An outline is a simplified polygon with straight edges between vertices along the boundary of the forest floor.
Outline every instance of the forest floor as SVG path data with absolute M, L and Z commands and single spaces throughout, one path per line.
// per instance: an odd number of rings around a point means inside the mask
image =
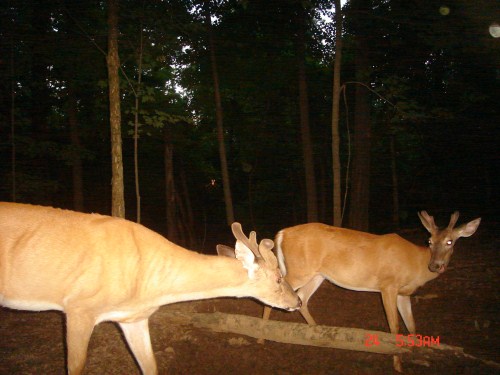
M 230 334 L 217 333 L 187 326 L 172 326 L 164 314 L 172 309 L 197 312 L 221 312 L 259 316 L 262 312 L 262 305 L 250 299 L 217 299 L 163 306 L 150 320 L 151 335 L 160 374 L 239 374 L 393 374 L 391 356 L 378 354 L 268 342 L 260 346 L 253 338 Z M 418 334 L 439 338 L 440 343 L 463 347 L 465 352 L 475 357 L 500 363 L 499 309 L 500 299 L 498 288 L 500 279 L 499 240 L 497 226 L 481 225 L 474 237 L 458 240 L 448 271 L 418 290 L 412 301 Z M 0 374 L 65 374 L 64 316 L 57 312 L 22 312 L 0 308 Z M 324 325 L 360 328 L 377 331 L 389 331 L 379 294 L 348 291 L 325 282 L 309 302 L 310 310 L 318 323 Z M 113 323 L 102 323 L 95 328 L 90 342 L 85 374 L 139 374 L 138 369 L 117 328 Z M 471 359 L 451 357 L 445 360 L 431 361 L 426 365 L 404 360 L 403 366 L 406 374 L 500 374 L 499 368 Z M 304 322 L 298 312 L 288 313 L 274 310 L 271 319 L 295 322 Z M 421 232 L 417 235 L 402 235 L 424 242 Z

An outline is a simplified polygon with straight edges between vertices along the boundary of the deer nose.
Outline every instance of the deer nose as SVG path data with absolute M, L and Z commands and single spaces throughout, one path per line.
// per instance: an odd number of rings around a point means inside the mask
M 444 272 L 445 266 L 444 261 L 437 261 L 429 263 L 428 267 L 431 272 L 437 272 L 441 273 Z

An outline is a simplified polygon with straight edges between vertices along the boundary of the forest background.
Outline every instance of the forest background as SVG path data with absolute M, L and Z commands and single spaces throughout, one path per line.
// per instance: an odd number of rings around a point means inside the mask
M 267 237 L 283 227 L 313 220 L 333 224 L 332 105 L 333 64 L 338 53 L 335 42 L 335 8 L 332 1 L 313 0 L 121 1 L 118 10 L 121 121 L 126 218 L 143 224 L 184 245 L 201 249 L 221 232 L 230 238 L 228 205 L 235 220 Z M 342 47 L 339 118 L 340 172 L 343 226 L 380 233 L 418 226 L 416 211 L 424 209 L 445 221 L 451 211 L 460 210 L 466 218 L 481 217 L 493 222 L 498 211 L 500 95 L 500 38 L 490 35 L 490 26 L 500 22 L 500 10 L 494 0 L 456 0 L 447 2 L 394 0 L 350 0 L 342 7 Z M 0 8 L 0 200 L 49 205 L 89 212 L 111 214 L 111 149 L 106 56 L 109 27 L 106 1 L 30 1 L 6 1 Z M 220 153 L 221 141 L 225 150 L 228 180 L 223 182 Z

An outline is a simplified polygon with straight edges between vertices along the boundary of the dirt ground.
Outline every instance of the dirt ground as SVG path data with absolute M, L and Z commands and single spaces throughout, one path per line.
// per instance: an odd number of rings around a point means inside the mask
M 386 355 L 266 342 L 264 346 L 257 344 L 255 339 L 231 334 L 222 334 L 188 327 L 171 326 L 164 313 L 170 309 L 180 309 L 201 312 L 215 311 L 260 316 L 263 306 L 252 300 L 218 299 L 185 303 L 162 307 L 150 320 L 151 334 L 160 374 L 369 374 L 393 374 L 391 357 Z M 463 347 L 465 352 L 479 358 L 500 363 L 499 311 L 500 303 L 498 288 L 500 277 L 498 226 L 483 223 L 473 237 L 459 240 L 447 272 L 418 290 L 412 301 L 417 330 L 421 335 L 439 337 L 441 343 Z M 22 312 L 0 308 L 0 374 L 65 374 L 64 316 L 57 312 Z M 379 294 L 347 291 L 325 282 L 310 301 L 310 311 L 319 324 L 383 331 L 389 331 Z M 85 374 L 140 374 L 138 369 L 123 340 L 117 327 L 111 323 L 103 323 L 96 327 L 90 342 Z M 451 357 L 447 360 L 431 361 L 426 365 L 414 363 L 408 359 L 403 363 L 406 374 L 500 374 L 500 369 L 476 360 Z M 285 321 L 302 322 L 301 314 L 274 311 L 271 318 Z M 422 243 L 426 235 L 420 231 L 411 235 L 404 235 Z

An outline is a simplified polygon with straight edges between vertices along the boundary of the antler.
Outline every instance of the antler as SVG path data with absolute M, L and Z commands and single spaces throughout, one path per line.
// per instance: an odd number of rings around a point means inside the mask
M 427 230 L 431 233 L 435 232 L 438 228 L 435 223 L 434 220 L 433 216 L 431 216 L 426 212 L 428 211 L 422 211 L 417 213 L 422 223 Z
M 234 222 L 231 226 L 233 234 L 234 235 L 236 239 L 240 241 L 252 251 L 256 257 L 261 258 L 262 258 L 261 253 L 260 255 L 259 247 L 256 240 L 256 232 L 252 231 L 249 238 L 244 235 L 241 224 L 237 222 Z
M 459 211 L 455 211 L 451 216 L 450 221 L 448 226 L 448 230 L 452 230 L 455 225 L 459 217 Z

